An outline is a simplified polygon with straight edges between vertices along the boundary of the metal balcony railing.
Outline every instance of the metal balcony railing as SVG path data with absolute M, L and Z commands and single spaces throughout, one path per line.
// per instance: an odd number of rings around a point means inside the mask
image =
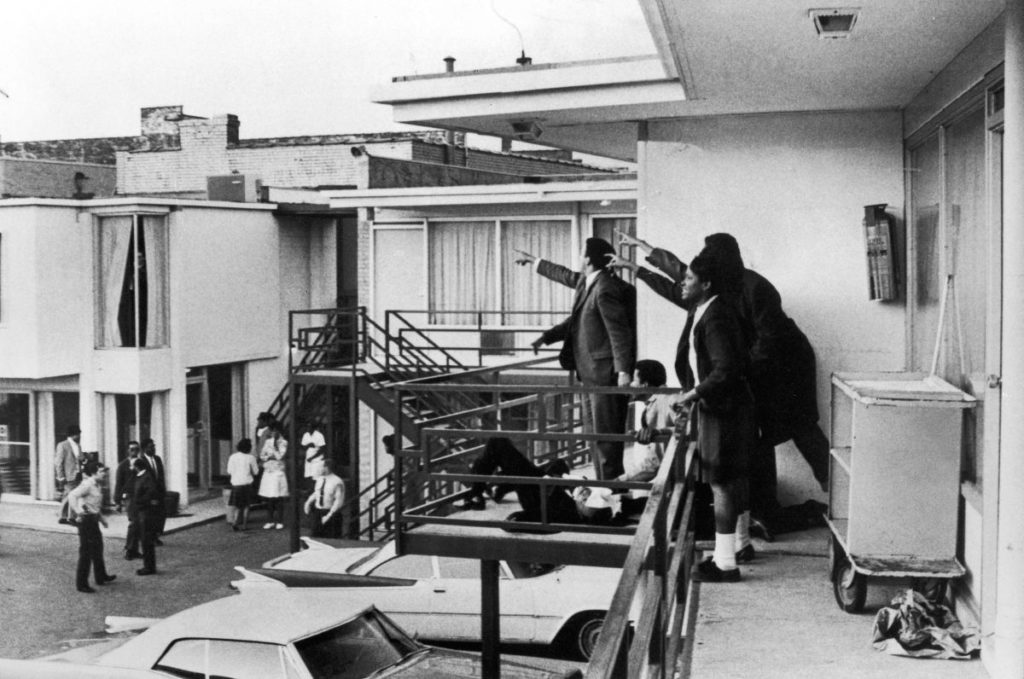
M 536 460 L 534 451 L 569 440 L 632 440 L 632 435 L 603 435 L 552 431 L 534 427 L 516 430 L 506 429 L 457 430 L 424 428 L 419 449 L 403 451 L 396 461 L 396 478 L 416 479 L 413 488 L 396 494 L 398 548 L 411 551 L 448 550 L 461 555 L 474 554 L 483 560 L 496 559 L 521 560 L 544 554 L 549 562 L 609 565 L 611 547 L 600 536 L 621 542 L 625 536 L 628 546 L 621 559 L 622 576 L 594 654 L 585 672 L 588 679 L 673 676 L 687 638 L 683 626 L 687 604 L 688 577 L 693 561 L 693 451 L 689 445 L 670 439 L 658 476 L 650 484 L 563 478 L 500 477 L 501 482 L 540 487 L 541 520 L 533 524 L 503 519 L 479 519 L 475 512 L 450 513 L 452 504 L 468 495 L 468 486 L 475 482 L 495 483 L 497 477 L 458 472 L 458 460 L 465 471 L 472 452 L 452 453 L 444 443 L 453 434 L 482 441 L 498 437 L 510 438 Z M 551 488 L 581 486 L 649 490 L 650 494 L 639 522 L 631 525 L 595 525 L 583 523 L 557 523 L 548 519 L 544 500 Z M 537 403 L 557 395 L 614 392 L 638 394 L 640 390 L 533 385 L 505 385 L 508 403 L 531 397 Z M 489 533 L 485 547 L 479 529 L 512 530 L 516 535 L 501 540 L 502 533 Z M 433 384 L 432 390 L 477 390 L 477 386 Z M 559 539 L 524 537 L 523 531 L 542 536 L 558 532 Z M 573 542 L 568 535 L 589 533 L 593 539 Z M 484 654 L 498 647 L 484 639 Z M 639 607 L 640 613 L 631 625 L 629 612 Z M 419 385 L 403 385 L 402 389 L 417 390 Z

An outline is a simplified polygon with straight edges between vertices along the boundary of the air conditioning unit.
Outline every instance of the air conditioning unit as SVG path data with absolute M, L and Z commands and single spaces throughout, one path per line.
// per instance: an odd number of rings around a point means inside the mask
M 250 175 L 236 174 L 207 177 L 207 188 L 208 200 L 213 201 L 240 202 L 258 202 L 261 185 L 260 180 Z

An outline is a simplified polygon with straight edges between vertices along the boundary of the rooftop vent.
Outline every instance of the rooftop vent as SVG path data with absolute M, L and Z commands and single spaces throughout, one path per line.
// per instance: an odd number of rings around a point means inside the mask
M 820 38 L 827 39 L 846 38 L 850 36 L 855 25 L 859 12 L 859 8 L 847 8 L 843 9 L 810 9 L 809 14 L 813 21 L 816 30 Z

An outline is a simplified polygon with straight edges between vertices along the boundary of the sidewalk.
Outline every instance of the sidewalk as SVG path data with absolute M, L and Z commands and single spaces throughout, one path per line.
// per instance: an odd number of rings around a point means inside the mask
M 843 613 L 834 600 L 827 563 L 829 529 L 821 528 L 803 532 L 779 535 L 774 543 L 754 541 L 759 556 L 752 563 L 740 565 L 744 580 L 737 584 L 694 583 L 692 591 L 696 606 L 691 661 L 681 675 L 695 679 L 741 678 L 746 679 L 891 679 L 987 679 L 988 675 L 979 659 L 967 661 L 919 659 L 892 656 L 873 649 L 871 635 L 875 613 L 903 589 L 898 581 L 869 580 L 867 604 L 862 614 Z
M 74 534 L 78 531 L 74 525 L 59 524 L 57 520 L 58 502 L 11 502 L 0 499 L 0 526 L 26 528 L 48 532 Z M 223 500 L 220 496 L 191 503 L 178 514 L 167 518 L 164 533 L 169 534 L 199 525 L 225 519 L 225 509 Z M 103 531 L 105 538 L 124 538 L 128 522 L 126 513 L 112 512 L 104 515 L 110 525 Z

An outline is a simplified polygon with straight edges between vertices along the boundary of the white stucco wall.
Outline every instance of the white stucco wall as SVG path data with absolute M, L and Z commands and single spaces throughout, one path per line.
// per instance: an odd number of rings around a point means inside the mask
M 785 309 L 809 338 L 817 353 L 819 406 L 827 435 L 830 373 L 851 370 L 901 370 L 904 365 L 904 304 L 869 302 L 862 217 L 864 205 L 885 203 L 902 219 L 903 197 L 901 119 L 897 112 L 790 114 L 665 121 L 649 124 L 649 141 L 639 143 L 640 181 L 638 233 L 640 237 L 687 260 L 698 254 L 706 234 L 728 231 L 738 239 L 746 265 L 766 276 L 779 289 Z M 641 357 L 655 357 L 671 367 L 685 314 L 640 284 L 638 292 L 638 317 Z M 780 499 L 787 504 L 787 492 L 806 498 L 816 487 L 794 448 L 780 448 Z
M 91 252 L 91 217 L 71 209 L 24 205 L 0 207 L 0 376 L 11 378 L 38 378 L 78 373 L 84 353 L 91 347 L 92 329 L 92 294 L 91 261 L 84 253 Z
M 278 322 L 280 265 L 278 257 L 278 229 L 273 215 L 268 211 L 184 207 L 175 217 L 171 231 L 171 276 L 177 283 L 175 296 L 171 300 L 172 323 L 181 324 L 181 361 L 189 367 L 224 363 L 279 356 L 284 348 L 284 331 Z

